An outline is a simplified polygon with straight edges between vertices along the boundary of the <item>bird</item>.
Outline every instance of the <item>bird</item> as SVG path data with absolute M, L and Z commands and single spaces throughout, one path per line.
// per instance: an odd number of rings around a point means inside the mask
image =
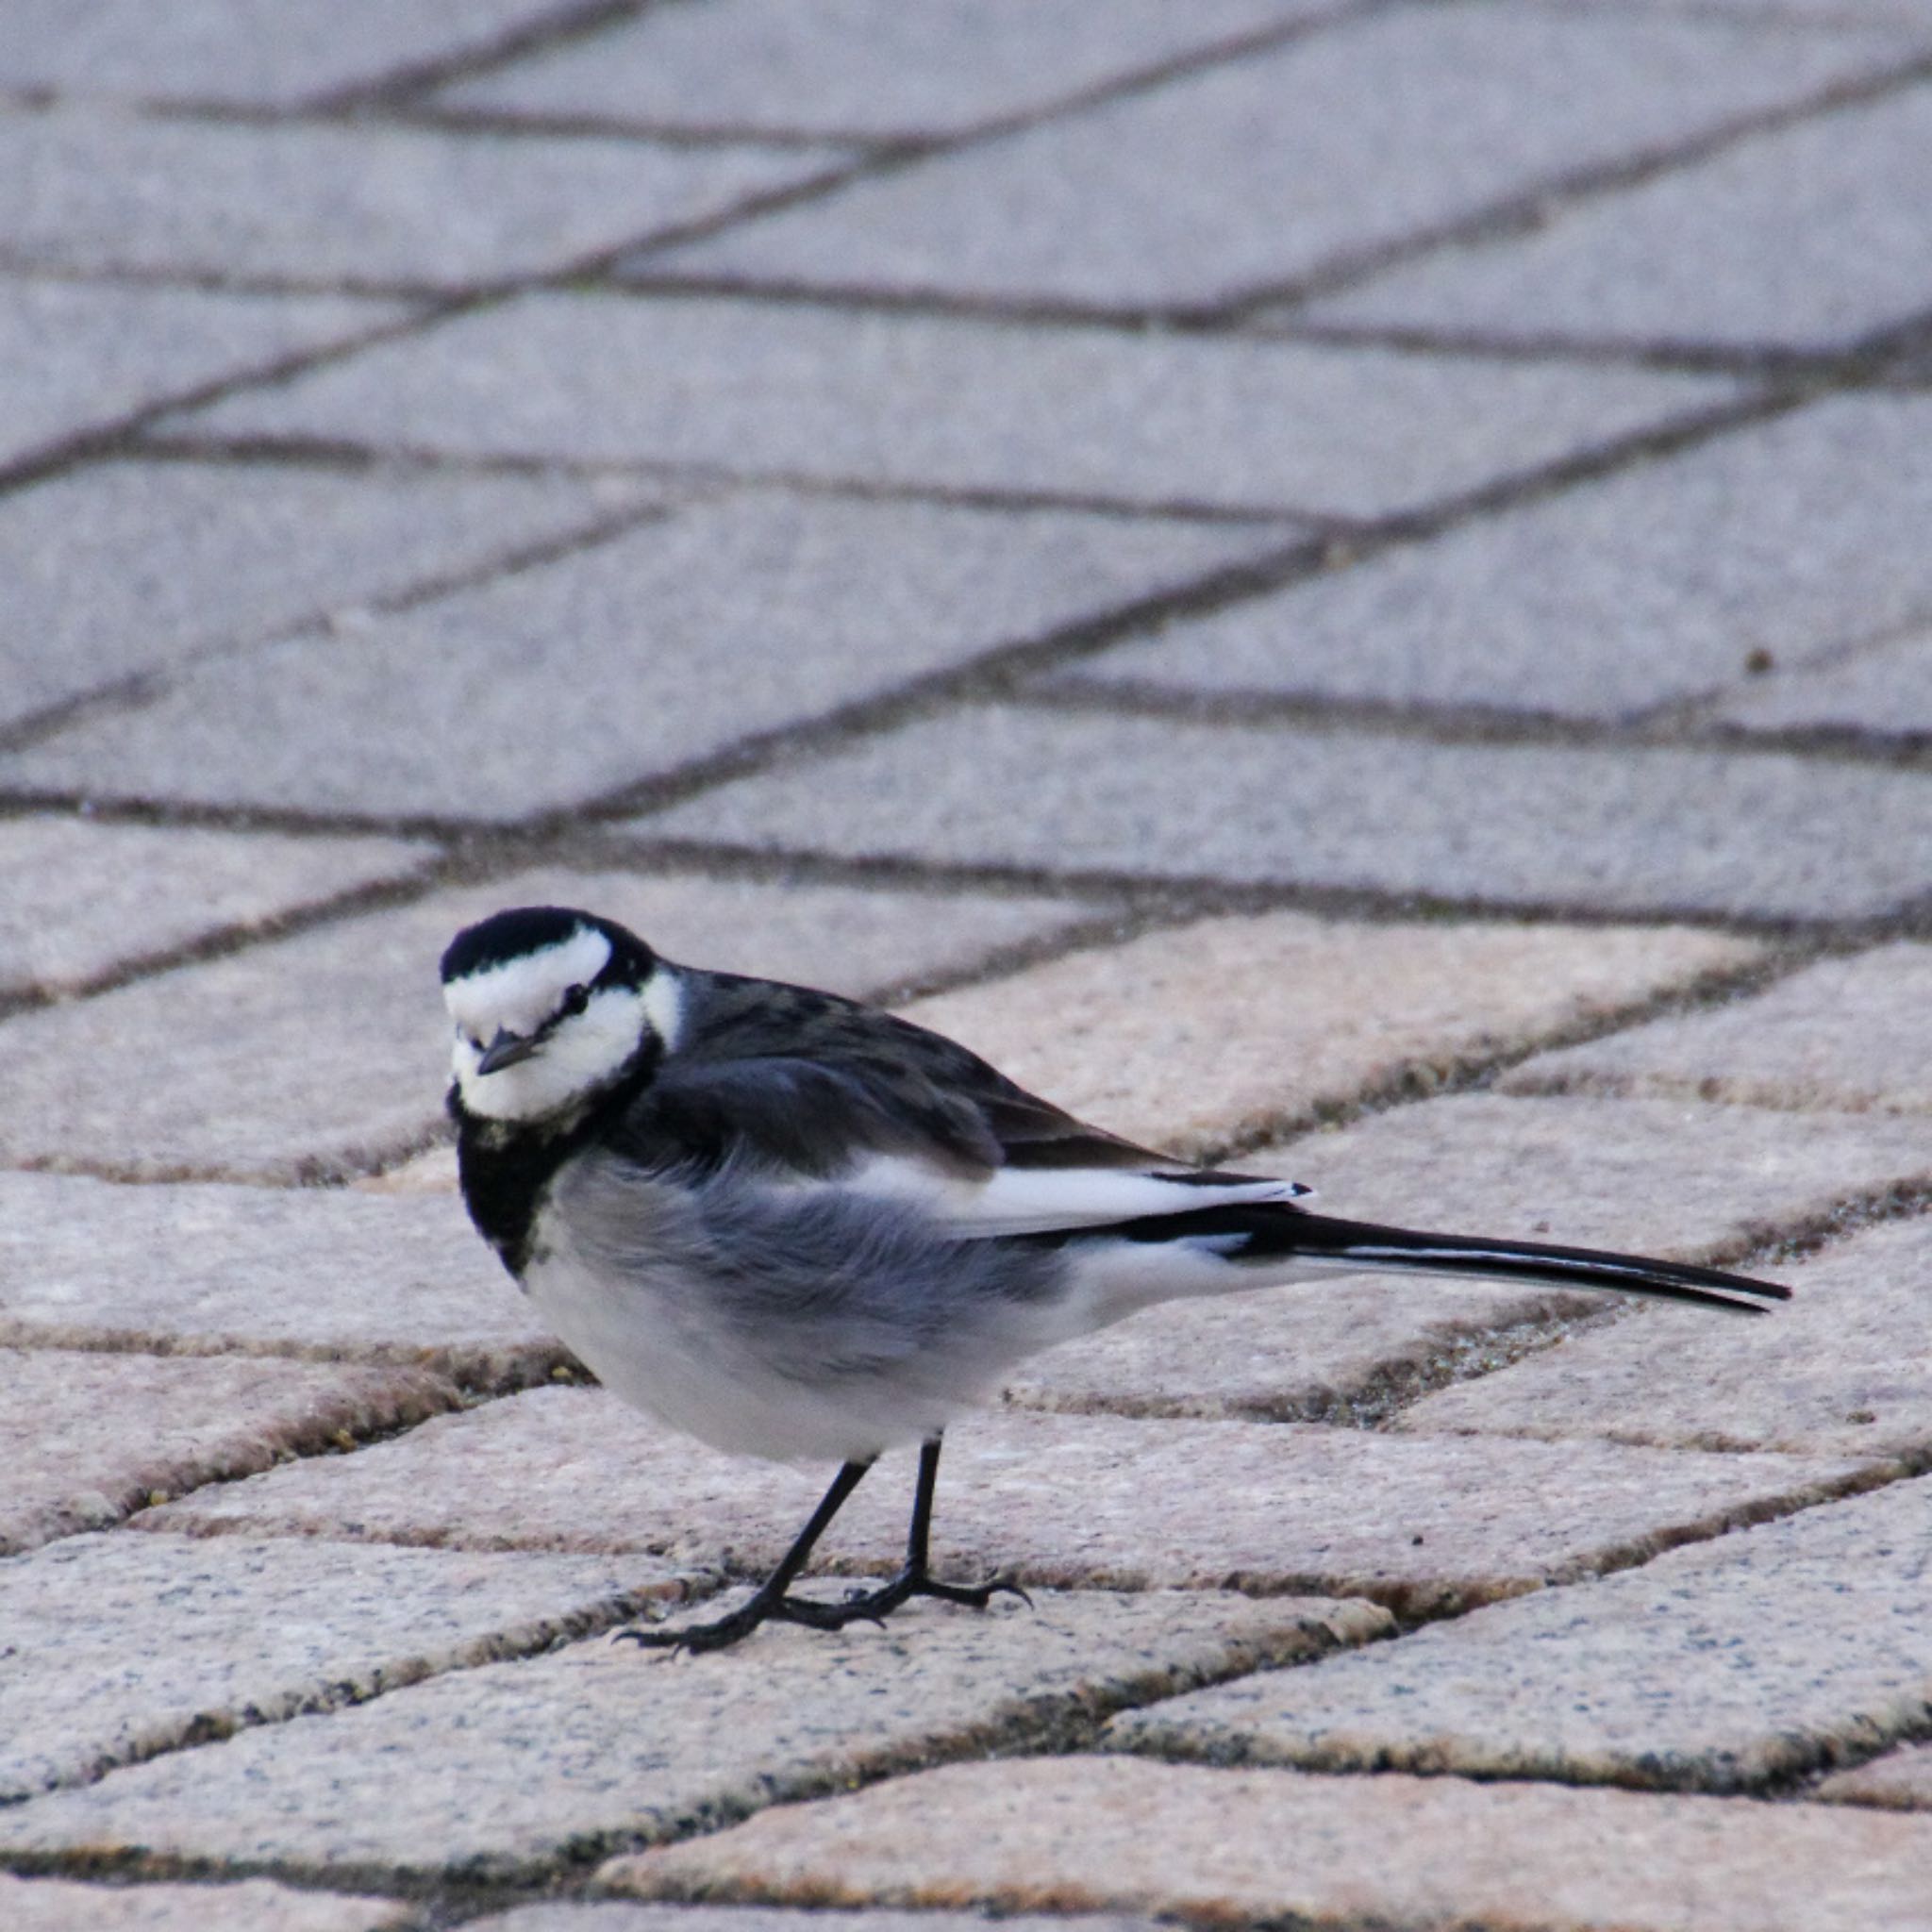
M 782 1559 L 739 1607 L 710 1622 L 625 1630 L 637 1642 L 699 1653 L 737 1642 L 769 1621 L 835 1630 L 924 1596 L 978 1608 L 1023 1589 L 1008 1575 L 958 1584 L 932 1574 L 929 1544 L 942 1431 L 1028 1356 L 1162 1303 L 1362 1269 L 1555 1283 L 1757 1314 L 1789 1289 L 1707 1267 L 1536 1241 L 1425 1232 L 1317 1214 L 1294 1181 L 1186 1163 L 1090 1124 L 1024 1089 L 960 1044 L 880 1008 L 807 987 L 673 963 L 614 920 L 567 907 L 506 908 L 457 933 L 440 960 L 453 1035 L 450 1090 L 462 1197 L 474 1224 L 562 1340 L 617 1398 L 720 1450 L 770 1459 L 837 1462 L 837 1476 Z M 904 1564 L 891 1581 L 834 1602 L 791 1591 L 824 1529 L 882 1452 L 917 1443 L 920 1457 Z

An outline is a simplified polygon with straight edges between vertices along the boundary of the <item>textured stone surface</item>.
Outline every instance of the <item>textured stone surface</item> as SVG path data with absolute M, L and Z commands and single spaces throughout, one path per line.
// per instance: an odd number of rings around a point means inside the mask
M 1932 93 L 1921 89 L 1737 142 L 1703 161 L 1562 210 L 1535 231 L 1408 263 L 1302 311 L 1308 319 L 1537 341 L 1621 340 L 1830 350 L 1932 308 L 1932 274 L 1917 245 L 1918 212 L 1932 196 Z
M 508 144 L 420 127 L 145 118 L 70 107 L 0 114 L 0 172 L 33 188 L 0 209 L 0 245 L 16 264 L 50 268 L 213 274 L 433 288 L 560 269 L 582 258 L 681 224 L 720 214 L 750 196 L 816 176 L 837 158 L 836 152 L 722 145 L 696 147 L 534 137 Z M 165 197 L 142 189 L 158 179 L 169 184 Z
M 232 1350 L 419 1364 L 475 1384 L 541 1379 L 567 1355 L 449 1198 L 204 1185 L 128 1186 L 80 1177 L 0 1173 L 0 1340 L 16 1345 L 142 1349 L 189 1355 Z
M 1612 720 L 1741 681 L 1757 652 L 1787 667 L 1845 649 L 1923 613 L 1932 597 L 1932 558 L 1921 537 L 1932 511 L 1932 399 L 1832 399 L 1671 457 L 1545 497 L 1509 514 L 1470 522 L 1430 541 L 1401 545 L 1084 660 L 1065 681 L 1226 694 L 1258 691 L 1407 704 L 1470 705 Z
M 0 1613 L 8 1632 L 8 1667 L 0 1685 L 0 1794 L 9 1801 L 258 1724 L 366 1699 L 433 1674 L 541 1649 L 554 1641 L 620 1621 L 677 1588 L 665 1567 L 642 1560 L 437 1552 L 295 1541 L 193 1540 L 118 1534 L 80 1537 L 0 1563 Z
M 1212 1924 L 1295 1916 L 1316 1924 L 1382 1923 L 1420 1932 L 1452 1932 L 1474 1923 L 1616 1932 L 1918 1932 L 1932 1874 L 1932 1827 L 1922 1821 L 1721 1803 L 1708 1799 L 1388 1776 L 1372 1780 L 1074 1758 L 947 1767 L 816 1806 L 774 1810 L 732 1831 L 607 1865 L 606 1880 L 641 1890 L 790 1899 L 815 1906 L 863 1902 L 1145 1910 Z
M 1173 1587 L 1370 1595 L 1405 1612 L 1445 1611 L 1640 1559 L 1680 1540 L 1838 1491 L 1859 1475 L 1854 1460 L 1662 1453 L 1591 1442 L 1545 1444 L 1480 1437 L 1407 1438 L 1304 1425 L 1027 1414 L 1013 1410 L 961 1422 L 948 1434 L 934 1528 L 935 1563 L 951 1575 L 1006 1571 L 1041 1587 L 1142 1590 Z M 143 1514 L 143 1527 L 207 1533 L 357 1535 L 400 1541 L 484 1548 L 626 1549 L 760 1573 L 776 1562 L 817 1501 L 830 1472 L 731 1459 L 644 1422 L 602 1391 L 556 1388 L 514 1396 L 342 1458 L 299 1464 Z M 890 1574 L 903 1558 L 912 1457 L 897 1450 L 843 1509 L 822 1545 L 828 1567 Z
M 1674 750 L 1446 743 L 1352 730 L 1272 729 L 988 706 L 959 706 L 942 719 L 908 724 L 847 752 L 726 787 L 645 821 L 655 833 L 792 850 L 816 846 L 853 855 L 1005 864 L 1052 870 L 1359 888 L 1455 898 L 1668 911 L 1696 908 L 1829 919 L 1877 913 L 1923 895 L 1921 854 L 1932 833 L 1932 787 L 1916 774 L 1788 758 Z
M 963 131 L 976 123 L 1028 112 L 1228 39 L 1336 9 L 1332 0 L 1198 0 L 1180 11 L 1154 0 L 1111 0 L 1103 9 L 1079 0 L 954 0 L 908 8 L 888 0 L 726 0 L 699 13 L 659 8 L 438 92 L 438 105 L 525 116 L 583 118 L 638 125 L 812 132 L 881 138 Z
M 1932 734 L 1932 631 L 1914 625 L 1903 636 L 1836 663 L 1759 679 L 1725 693 L 1712 708 L 1724 723 L 1765 730 L 1822 730 L 1837 734 Z
M 1704 1447 L 1902 1457 L 1921 1465 L 1932 1456 L 1932 1363 L 1924 1349 L 1925 1309 L 1932 1301 L 1932 1223 L 1917 1220 L 1870 1230 L 1815 1258 L 1775 1271 L 1793 1287 L 1794 1300 L 1763 1322 L 1727 1324 L 1721 1336 L 1689 1310 L 1644 1307 L 1605 1331 L 1574 1338 L 1533 1359 L 1426 1398 L 1401 1418 L 1410 1430 L 1477 1430 L 1565 1439 L 1590 1434 L 1624 1441 Z
M 1875 1806 L 1894 1809 L 1932 1810 L 1932 1744 L 1902 1745 L 1859 1767 L 1832 1774 L 1816 1787 L 1812 1795 L 1822 1800 Z
M 119 796 L 185 798 L 346 811 L 515 817 L 571 805 L 1125 603 L 1280 545 L 1282 533 L 1250 525 L 1156 525 L 1093 516 L 1006 514 L 961 508 L 758 494 L 694 508 L 545 563 L 373 622 L 348 636 L 306 635 L 181 675 L 145 708 L 91 718 L 0 766 L 0 778 Z M 425 731 L 428 718 L 461 718 L 461 731 Z
M 792 1910 L 754 1907 L 693 1906 L 636 1903 L 612 1899 L 593 1902 L 560 1902 L 516 1907 L 505 1914 L 471 1922 L 478 1932 L 984 1932 L 985 1920 L 974 1914 L 896 1911 L 818 1911 L 806 1923 Z M 1009 1917 L 1002 1923 L 1013 1932 L 1144 1932 L 1149 1922 L 1133 1918 Z
M 25 1878 L 0 1874 L 0 1917 L 15 1932 L 374 1932 L 412 1923 L 413 1907 L 392 1901 L 296 1890 L 262 1880 L 191 1885 L 108 1886 L 53 1877 Z
M 643 258 L 642 265 L 741 280 L 1141 305 L 1211 302 L 1307 276 L 1544 187 L 1555 178 L 1689 137 L 1835 81 L 1899 63 L 1908 45 L 1887 35 L 1756 32 L 1731 22 L 1662 18 L 1601 7 L 1573 15 L 1496 0 L 1494 4 L 1369 13 L 1284 47 L 844 190 L 817 205 L 779 212 L 715 237 Z
M 65 991 L 231 926 L 259 926 L 304 907 L 366 884 L 404 876 L 429 858 L 427 846 L 386 839 L 301 839 L 187 827 L 162 828 L 49 816 L 0 820 L 0 992 Z
M 1734 391 L 1716 379 L 1304 345 L 1065 327 L 1041 329 L 945 318 L 700 298 L 644 301 L 602 294 L 539 295 L 451 323 L 302 381 L 178 420 L 187 432 L 346 437 L 375 447 L 702 465 L 738 475 L 784 475 L 1011 491 L 1060 492 L 1151 506 L 1176 502 L 1239 510 L 1377 513 L 1427 503 L 1722 402 Z
M 0 460 L 26 458 L 80 432 L 96 431 L 216 382 L 276 365 L 293 356 L 367 334 L 404 312 L 397 305 L 323 296 L 290 299 L 182 289 L 123 287 L 0 277 Z
M 1538 1056 L 1504 1076 L 1504 1091 L 1531 1093 L 1559 1091 L 1658 1097 L 1684 1096 L 1771 1107 L 1909 1113 L 1932 1110 L 1932 946 L 1899 942 L 1846 958 L 1827 958 L 1756 996 L 1713 1009 L 1664 1018 L 1602 1040 Z
M 905 1016 L 961 1041 L 1035 1091 L 1126 1137 L 1196 1158 L 1379 1093 L 1422 1089 L 1552 1033 L 1605 1021 L 1620 1008 L 1751 963 L 1762 951 L 1745 941 L 1679 929 L 1339 923 L 1283 913 L 1202 921 L 1066 956 L 1030 971 L 905 1007 Z
M 346 630 L 368 616 L 363 607 L 423 584 L 462 575 L 524 549 L 590 528 L 652 500 L 646 488 L 629 479 L 463 475 L 394 467 L 358 472 L 271 466 L 115 460 L 57 477 L 0 500 L 0 567 L 8 581 L 11 620 L 0 641 L 0 720 L 10 721 L 118 680 L 166 670 L 214 647 L 253 645 L 275 631 L 323 618 Z
M 0 1452 L 8 1474 L 5 1501 L 0 1503 L 0 1551 L 19 1551 L 82 1529 L 101 1527 L 153 1501 L 204 1483 L 266 1469 L 286 1454 L 314 1451 L 358 1435 L 410 1423 L 455 1404 L 453 1386 L 425 1372 L 397 1368 L 341 1367 L 235 1358 L 169 1359 L 141 1355 L 0 1349 Z
M 558 0 L 198 0 L 193 7 L 158 10 L 146 0 L 9 0 L 7 36 L 0 45 L 0 85 L 15 89 L 156 99 L 288 105 L 440 58 L 480 53 L 511 31 L 559 12 Z
M 542 870 L 444 891 L 408 907 L 364 916 L 192 968 L 175 970 L 81 1003 L 18 1016 L 5 1024 L 8 1106 L 0 1115 L 0 1158 L 10 1162 L 160 1178 L 230 1174 L 283 1180 L 383 1165 L 440 1131 L 449 1051 L 435 967 L 458 928 L 507 905 L 554 903 L 587 906 L 630 924 L 673 957 L 867 992 L 964 967 L 1094 909 L 1075 902 L 969 894 L 941 902 L 917 892 L 708 880 L 693 875 Z M 131 1085 L 124 1070 L 138 1052 L 150 1076 Z M 315 1013 L 331 1016 L 319 1039 Z
M 137 1845 L 191 1856 L 241 1857 L 301 1865 L 487 1874 L 712 1824 L 781 1797 L 814 1793 L 877 1771 L 1029 1733 L 1265 1661 L 1304 1657 L 1383 1632 L 1387 1621 L 1369 1606 L 1293 1600 L 1258 1605 L 1229 1597 L 1041 1597 L 1033 1611 L 915 1605 L 887 1626 L 837 1634 L 774 1627 L 731 1652 L 690 1658 L 594 1641 L 549 1656 L 444 1675 L 351 1709 L 249 1731 L 206 1750 L 117 1772 L 92 1786 L 0 1812 L 0 1846 L 40 1849 Z
M 1340 1770 L 1444 1772 L 1724 1790 L 1754 1789 L 1867 1752 L 1922 1724 L 1932 1688 L 1932 1612 L 1923 1586 L 1932 1543 L 1925 1483 L 1907 1484 L 1661 1556 L 1648 1565 L 1583 1589 L 1548 1591 L 1415 1633 L 1364 1659 L 1285 1680 L 1251 1676 L 1115 1723 L 1112 1740 L 1134 1748 Z

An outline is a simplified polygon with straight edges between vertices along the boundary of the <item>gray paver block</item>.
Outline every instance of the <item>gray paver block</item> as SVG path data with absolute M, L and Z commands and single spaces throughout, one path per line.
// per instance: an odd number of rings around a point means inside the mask
M 435 1674 L 530 1652 L 635 1614 L 679 1587 L 670 1570 L 645 1560 L 423 1551 L 297 1541 L 197 1540 L 117 1534 L 80 1537 L 0 1563 L 0 1613 L 8 1629 L 7 1669 L 0 1683 L 0 1796 L 8 1802 L 253 1725 L 362 1700 Z
M 0 1160 L 21 1165 L 158 1179 L 234 1176 L 282 1181 L 322 1178 L 389 1164 L 442 1130 L 449 1035 L 436 977 L 439 956 L 458 928 L 506 906 L 549 903 L 588 907 L 625 921 L 672 957 L 863 993 L 975 965 L 1002 947 L 1091 914 L 1091 903 L 967 893 L 941 900 L 921 892 L 711 880 L 698 875 L 539 869 L 481 885 L 451 887 L 408 907 L 352 919 L 204 964 L 168 972 L 82 1002 L 19 1015 L 5 1024 L 8 1106 L 0 1115 Z M 149 1076 L 131 1085 L 125 1070 L 137 1054 Z
M 0 778 L 109 795 L 292 806 L 308 809 L 511 817 L 571 805 L 886 691 L 1188 581 L 1281 544 L 1278 530 L 1066 514 L 1020 515 L 926 504 L 850 502 L 760 493 L 691 508 L 550 561 L 375 621 L 348 636 L 305 635 L 180 675 L 150 705 L 90 718 L 0 764 Z M 458 731 L 425 731 L 426 718 L 460 719 Z
M 81 1177 L 0 1173 L 0 1342 L 31 1347 L 128 1348 L 191 1356 L 230 1351 L 414 1364 L 483 1387 L 540 1380 L 569 1356 L 449 1198 L 213 1185 L 127 1186 Z
M 145 0 L 9 0 L 7 36 L 0 47 L 0 87 L 160 100 L 288 106 L 430 60 L 480 52 L 512 30 L 558 12 L 558 0 L 201 0 L 192 8 L 158 10 Z
M 1735 685 L 1763 651 L 1779 666 L 1802 666 L 1923 615 L 1932 604 L 1932 561 L 1922 535 L 1932 511 L 1932 399 L 1837 398 L 1453 530 L 1430 541 L 1400 545 L 1084 660 L 1058 681 L 1227 694 L 1260 691 L 1405 704 L 1468 705 L 1610 720 Z
M 1194 1589 L 1374 1596 L 1406 1614 L 1445 1611 L 1637 1560 L 1674 1542 L 1840 1491 L 1867 1468 L 1853 1459 L 1706 1456 L 1586 1442 L 1550 1444 L 1490 1437 L 1411 1438 L 1302 1425 L 1004 1412 L 962 1421 L 949 1432 L 934 1527 L 935 1566 L 955 1576 L 1006 1571 L 1042 1588 Z M 142 1527 L 206 1533 L 346 1536 L 479 1548 L 625 1549 L 760 1574 L 777 1561 L 817 1502 L 830 1472 L 731 1459 L 646 1422 L 601 1390 L 551 1388 L 508 1398 L 344 1457 L 300 1463 L 142 1513 Z M 865 1574 L 896 1571 L 905 1548 L 912 1458 L 896 1451 L 842 1510 L 823 1543 L 826 1565 Z
M 79 270 L 246 275 L 456 289 L 476 280 L 553 271 L 645 234 L 724 212 L 750 196 L 813 178 L 839 158 L 837 152 L 529 137 L 511 142 L 372 122 L 351 126 L 150 118 L 70 107 L 0 114 L 0 173 L 36 187 L 0 208 L 0 247 L 16 265 Z M 165 180 L 165 197 L 140 185 Z
M 378 448 L 705 465 L 729 474 L 1079 495 L 1140 505 L 1374 515 L 1430 503 L 1724 402 L 1736 388 L 1717 379 L 1245 340 L 1062 328 L 698 297 L 657 299 L 584 293 L 537 295 L 438 327 L 312 377 L 175 421 L 177 432 L 346 438 Z
M 545 1657 L 448 1674 L 346 1710 L 247 1731 L 209 1748 L 113 1773 L 96 1784 L 0 1812 L 0 1843 L 18 1850 L 139 1845 L 179 1855 L 265 1859 L 302 1866 L 486 1875 L 720 1822 L 763 1804 L 1063 1723 L 1267 1661 L 1305 1657 L 1384 1633 L 1386 1619 L 1367 1604 L 1152 1597 L 1041 1596 L 1032 1612 L 915 1604 L 885 1628 L 833 1634 L 774 1626 L 740 1651 L 694 1657 L 645 1653 L 600 1639 Z
M 25 1878 L 0 1874 L 0 1919 L 15 1932 L 377 1932 L 411 1923 L 415 1907 L 392 1901 L 294 1890 L 264 1879 L 202 1884 L 103 1885 L 55 1877 Z
M 118 287 L 0 276 L 0 462 L 27 458 L 78 433 L 100 430 L 197 389 L 280 363 L 291 356 L 365 335 L 406 312 L 397 305 L 333 296 L 290 298 L 172 288 Z
M 358 473 L 275 466 L 118 460 L 91 466 L 0 499 L 0 564 L 8 585 L 9 623 L 0 644 L 1 716 L 9 721 L 129 676 L 166 670 L 220 645 L 232 649 L 316 619 L 353 626 L 369 604 L 599 525 L 651 501 L 653 492 L 633 479 L 466 475 L 391 467 Z
M 1153 1911 L 1203 1924 L 1296 1917 L 1314 1924 L 1383 1923 L 1417 1932 L 1454 1932 L 1472 1922 L 1595 1932 L 1919 1932 L 1932 1878 L 1932 1825 L 1916 1820 L 1632 1792 L 1383 1775 L 1370 1780 L 1079 1757 L 944 1767 L 822 1804 L 772 1810 L 736 1829 L 607 1865 L 605 1881 L 641 1890 L 792 1900 L 816 1906 L 867 1903 Z
M 390 839 L 305 839 L 181 826 L 164 828 L 48 816 L 0 820 L 0 992 L 68 991 L 119 969 L 175 949 L 227 926 L 262 926 L 293 910 L 366 884 L 402 877 L 425 862 L 429 847 Z
M 1449 333 L 1491 340 L 1661 342 L 1831 350 L 1932 308 L 1932 274 L 1919 246 L 1919 212 L 1932 193 L 1932 93 L 1923 88 L 1739 142 L 1698 163 L 1556 212 L 1533 233 L 1464 248 L 1402 266 L 1295 313 L 1294 319 Z
M 171 1359 L 142 1355 L 3 1349 L 4 1395 L 0 1395 L 0 1441 L 8 1472 L 8 1494 L 0 1507 L 0 1552 L 19 1551 L 84 1529 L 103 1527 L 158 1498 L 272 1466 L 281 1456 L 317 1450 L 360 1434 L 412 1423 L 456 1404 L 458 1391 L 446 1380 L 423 1371 L 397 1367 L 350 1367 L 238 1358 Z
M 1420 1090 L 1546 1036 L 1594 1023 L 1663 991 L 1741 968 L 1762 956 L 1752 942 L 1691 930 L 1451 924 L 1368 924 L 1281 913 L 1205 920 L 1069 955 L 1010 976 L 904 1007 L 904 1016 L 960 1041 L 1035 1091 L 1116 1133 L 1193 1158 L 1213 1159 L 1232 1141 L 1249 1141 L 1374 1094 Z
M 1601 164 L 1681 141 L 1831 84 L 1902 63 L 1911 42 L 1886 33 L 1762 31 L 1728 20 L 1659 17 L 1603 7 L 1568 14 L 1499 0 L 1494 4 L 1369 12 L 1266 53 L 851 187 L 817 204 L 755 220 L 727 234 L 633 258 L 636 267 L 756 281 L 1140 306 L 1210 302 L 1307 276 Z
M 1792 1284 L 1794 1300 L 1763 1322 L 1729 1324 L 1720 1337 L 1681 1309 L 1642 1308 L 1606 1331 L 1574 1338 L 1532 1359 L 1427 1397 L 1403 1415 L 1400 1426 L 1412 1431 L 1479 1430 L 1557 1439 L 1592 1435 L 1624 1441 L 1701 1447 L 1898 1457 L 1922 1465 L 1932 1453 L 1932 1365 L 1924 1353 L 1925 1309 L 1932 1301 L 1932 1224 L 1919 1220 L 1881 1226 L 1776 1274 Z
M 1507 1074 L 1501 1084 L 1506 1091 L 1677 1096 L 1782 1108 L 1910 1113 L 1932 1112 L 1932 946 L 1902 941 L 1851 957 L 1826 958 L 1756 996 L 1716 1008 L 1671 1016 L 1608 1038 L 1537 1056 Z
M 1915 625 L 1908 634 L 1837 662 L 1760 678 L 1723 694 L 1712 709 L 1723 722 L 1757 729 L 1807 729 L 1875 734 L 1932 734 L 1932 630 Z
M 1907 1484 L 1661 1556 L 1647 1566 L 1580 1589 L 1545 1591 L 1412 1634 L 1356 1664 L 1324 1665 L 1305 1678 L 1248 1677 L 1116 1721 L 1109 1738 L 1129 1748 L 1330 1770 L 1395 1770 L 1725 1790 L 1751 1790 L 1864 1753 L 1922 1724 L 1932 1687 L 1932 1617 L 1923 1582 L 1932 1545 L 1925 1484 Z
M 1235 37 L 1337 10 L 1333 0 L 1200 0 L 1179 12 L 1157 0 L 1116 0 L 1102 10 L 1078 0 L 948 0 L 909 8 L 886 0 L 728 0 L 697 12 L 660 8 L 441 91 L 432 97 L 441 106 L 514 115 L 580 117 L 659 127 L 796 132 L 874 139 L 963 132 L 978 123 L 1028 112 Z
M 1496 902 L 1835 918 L 1876 914 L 1920 899 L 1926 886 L 1921 856 L 1932 835 L 1932 788 L 1919 774 L 1760 754 L 1429 742 L 1349 729 L 1318 731 L 964 704 L 939 719 L 909 724 L 843 753 L 724 787 L 642 822 L 655 834 L 774 848 L 1083 872 L 1360 889 Z
M 1824 1801 L 1875 1806 L 1894 1809 L 1932 1809 L 1932 1744 L 1901 1745 L 1863 1765 L 1832 1774 L 1818 1785 L 1812 1795 Z

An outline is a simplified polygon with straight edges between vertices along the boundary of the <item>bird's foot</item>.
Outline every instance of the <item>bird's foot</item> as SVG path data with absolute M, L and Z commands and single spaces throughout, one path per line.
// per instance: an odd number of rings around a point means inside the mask
M 1032 1599 L 1025 1590 L 1009 1578 L 998 1575 L 977 1585 L 950 1584 L 935 1578 L 923 1568 L 908 1568 L 887 1584 L 874 1591 L 852 1592 L 842 1603 L 816 1607 L 832 1610 L 837 1621 L 815 1625 L 835 1628 L 857 1620 L 869 1620 L 882 1624 L 886 1616 L 915 1596 L 924 1596 L 984 1610 L 998 1594 L 1013 1595 L 1032 1608 Z

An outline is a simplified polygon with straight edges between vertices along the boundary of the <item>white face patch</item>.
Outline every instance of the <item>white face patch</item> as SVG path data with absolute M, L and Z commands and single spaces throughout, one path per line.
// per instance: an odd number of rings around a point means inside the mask
M 446 1006 L 458 1029 L 486 1046 L 499 1029 L 526 1038 L 560 1008 L 565 995 L 573 986 L 589 986 L 610 959 L 611 945 L 605 934 L 586 925 L 558 944 L 522 956 L 452 982 L 443 988 Z

